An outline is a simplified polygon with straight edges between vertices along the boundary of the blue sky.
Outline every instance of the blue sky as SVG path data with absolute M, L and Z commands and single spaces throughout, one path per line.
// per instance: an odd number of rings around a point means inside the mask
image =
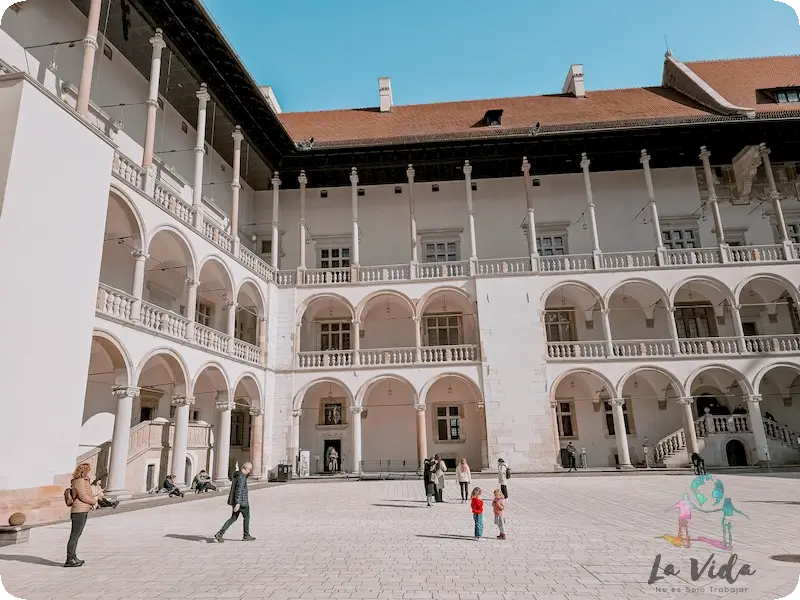
M 203 0 L 258 83 L 272 86 L 284 111 L 326 110 L 377 105 L 377 77 L 391 76 L 395 105 L 560 92 L 570 63 L 584 63 L 587 90 L 631 87 L 660 84 L 666 34 L 672 52 L 682 61 L 800 53 L 800 24 L 791 6 L 772 0 L 493 0 L 405 0 L 398 2 L 360 0 Z

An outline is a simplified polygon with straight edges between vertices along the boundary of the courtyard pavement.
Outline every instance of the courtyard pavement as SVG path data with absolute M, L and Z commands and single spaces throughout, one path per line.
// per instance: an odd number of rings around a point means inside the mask
M 229 514 L 224 496 L 90 519 L 78 550 L 87 565 L 78 569 L 62 569 L 69 524 L 33 529 L 30 544 L 0 548 L 0 577 L 7 592 L 25 600 L 79 599 L 136 600 L 184 598 L 269 599 L 273 600 L 344 599 L 525 600 L 600 598 L 694 598 L 777 599 L 788 595 L 797 585 L 800 563 L 778 562 L 771 555 L 800 555 L 800 482 L 795 475 L 724 475 L 725 491 L 749 518 L 734 516 L 735 575 L 746 562 L 755 574 L 739 576 L 734 585 L 703 575 L 693 583 L 689 559 L 698 559 L 701 568 L 714 551 L 717 570 L 732 554 L 695 540 L 690 549 L 676 548 L 661 536 L 677 532 L 677 511 L 664 512 L 689 491 L 692 476 L 512 478 L 509 482 L 506 541 L 496 540 L 490 502 L 493 481 L 481 479 L 486 504 L 484 541 L 473 541 L 470 506 L 460 504 L 457 484 L 449 479 L 444 504 L 427 508 L 421 481 L 327 482 L 283 485 L 251 492 L 253 542 L 241 542 L 241 520 L 229 530 L 225 545 L 214 542 L 212 536 Z M 721 537 L 720 514 L 693 514 L 691 536 Z M 655 559 L 661 553 L 661 572 L 671 562 L 679 574 L 648 584 Z M 705 485 L 702 492 L 711 499 L 712 488 Z

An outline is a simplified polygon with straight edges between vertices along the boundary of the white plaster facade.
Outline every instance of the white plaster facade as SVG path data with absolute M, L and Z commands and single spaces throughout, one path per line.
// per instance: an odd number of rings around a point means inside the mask
M 313 472 L 324 470 L 326 449 L 336 447 L 344 471 L 416 470 L 421 458 L 436 453 L 453 462 L 465 456 L 474 469 L 491 468 L 501 456 L 517 471 L 553 471 L 568 440 L 584 450 L 588 467 L 644 465 L 646 443 L 649 464 L 686 465 L 690 451 L 701 451 L 709 465 L 800 462 L 800 328 L 799 323 L 800 239 L 781 236 L 774 210 L 722 202 L 705 206 L 695 167 L 659 169 L 657 155 L 624 171 L 592 173 L 588 157 L 575 156 L 585 172 L 538 176 L 535 189 L 525 184 L 532 167 L 520 156 L 520 177 L 437 182 L 360 186 L 354 169 L 350 187 L 284 190 L 276 172 L 270 189 L 254 191 L 215 151 L 170 155 L 175 172 L 143 168 L 149 82 L 117 52 L 112 61 L 98 55 L 88 114 L 77 113 L 83 47 L 22 49 L 49 39 L 83 39 L 87 20 L 71 3 L 29 0 L 20 11 L 4 14 L 0 35 L 0 172 L 0 269 L 7 286 L 0 317 L 7 340 L 0 365 L 2 406 L 0 454 L 26 457 L 0 470 L 0 511 L 54 497 L 77 460 L 89 460 L 116 495 L 144 492 L 171 471 L 186 484 L 202 468 L 223 482 L 235 464 L 252 459 L 259 476 L 308 449 Z M 203 147 L 203 137 L 167 103 L 155 112 L 156 150 Z M 652 225 L 657 204 L 662 232 L 691 231 L 695 249 L 668 249 Z M 235 185 L 212 185 L 216 208 L 199 202 L 193 183 L 215 177 L 223 166 Z M 791 233 L 800 232 L 798 195 L 783 195 L 782 210 Z M 25 400 L 35 382 L 54 383 L 56 391 Z M 719 242 L 718 223 L 741 239 L 738 247 Z M 258 255 L 277 233 L 281 241 L 270 257 Z M 36 420 L 39 444 L 18 423 Z M 56 250 L 48 240 L 63 239 L 68 222 L 70 243 Z M 21 316 L 50 314 L 56 305 L 59 322 Z M 530 245 L 526 234 L 533 220 L 538 240 Z M 124 117 L 105 107 L 125 103 Z

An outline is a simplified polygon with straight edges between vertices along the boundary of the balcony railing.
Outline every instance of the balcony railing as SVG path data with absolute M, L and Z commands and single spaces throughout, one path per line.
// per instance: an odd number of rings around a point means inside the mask
M 131 295 L 101 283 L 98 288 L 96 307 L 97 313 L 116 320 L 133 323 L 179 341 L 192 343 L 197 346 L 221 354 L 231 356 L 252 364 L 263 365 L 265 356 L 263 349 L 238 339 L 233 339 L 232 350 L 230 344 L 231 338 L 226 334 L 195 322 L 192 336 L 187 338 L 191 322 L 186 318 L 171 311 L 141 300 L 138 322 L 133 320 L 133 308 L 137 300 Z
M 303 351 L 298 353 L 297 367 L 301 369 L 325 369 L 358 366 L 369 367 L 391 365 L 436 364 L 465 364 L 474 363 L 480 361 L 478 345 L 460 345 L 458 346 L 446 346 L 411 348 L 374 349 L 358 350 L 358 365 L 354 361 L 356 352 L 352 350 L 336 351 Z
M 621 358 L 691 356 L 725 356 L 765 354 L 795 353 L 800 352 L 800 334 L 788 334 L 784 335 L 766 335 L 740 338 L 732 337 L 704 338 L 682 338 L 675 340 L 639 340 L 611 341 L 613 353 L 612 358 Z M 571 360 L 580 361 L 609 358 L 607 349 L 609 344 L 604 341 L 573 341 L 569 342 L 547 342 L 548 358 L 554 360 Z

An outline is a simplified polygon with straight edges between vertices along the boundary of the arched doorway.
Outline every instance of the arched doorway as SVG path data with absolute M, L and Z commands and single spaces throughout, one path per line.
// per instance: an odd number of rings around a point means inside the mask
M 728 466 L 735 467 L 748 465 L 747 454 L 745 446 L 741 441 L 734 439 L 727 441 L 726 448 L 726 453 Z

